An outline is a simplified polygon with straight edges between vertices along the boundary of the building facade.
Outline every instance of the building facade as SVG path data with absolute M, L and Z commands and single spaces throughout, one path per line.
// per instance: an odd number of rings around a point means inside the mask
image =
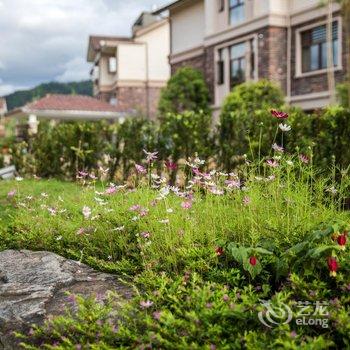
M 132 37 L 120 37 L 90 36 L 87 61 L 93 63 L 91 74 L 94 85 L 94 96 L 115 105 L 126 113 L 139 113 L 155 118 L 161 89 L 165 86 L 170 76 L 170 67 L 168 61 L 170 49 L 170 41 L 169 20 L 147 13 L 142 13 L 133 25 L 132 32 Z
M 333 90 L 328 87 L 327 72 L 327 61 L 334 72 L 335 83 L 341 82 L 345 78 L 346 56 L 346 47 L 339 5 L 333 4 L 331 8 L 321 5 L 319 0 L 178 0 L 156 11 L 155 13 L 169 12 L 171 40 L 169 60 L 173 74 L 181 66 L 193 66 L 203 72 L 210 90 L 214 111 L 219 109 L 225 97 L 235 85 L 250 80 L 269 79 L 279 84 L 286 95 L 287 102 L 307 110 L 323 107 L 329 103 Z M 331 37 L 332 49 L 328 50 L 327 41 Z

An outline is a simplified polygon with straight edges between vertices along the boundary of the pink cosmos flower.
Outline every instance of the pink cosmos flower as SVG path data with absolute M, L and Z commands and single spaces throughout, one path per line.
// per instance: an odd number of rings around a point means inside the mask
M 159 320 L 160 320 L 161 316 L 161 312 L 159 311 L 154 311 L 156 312 L 152 312 L 154 313 L 152 314 L 154 319 Z
M 239 189 L 241 185 L 239 178 L 238 180 L 226 180 L 225 183 L 226 184 L 228 188 L 235 188 Z
M 16 194 L 16 190 L 14 189 L 15 190 L 10 190 L 12 191 L 8 192 L 7 197 L 11 198 L 15 196 Z
M 89 174 L 89 176 L 92 180 L 96 180 L 97 179 L 97 175 L 96 177 L 94 173 L 90 173 L 92 174 Z
M 275 168 L 279 166 L 279 164 L 276 160 L 270 159 L 271 160 L 267 160 L 266 162 L 268 166 Z
M 153 304 L 153 302 L 149 300 L 145 300 L 147 301 L 140 301 L 140 306 L 143 308 L 148 308 L 152 306 Z
M 84 171 L 79 171 L 78 173 L 81 177 L 85 177 L 88 176 L 88 173 Z
M 308 164 L 309 163 L 309 159 L 306 155 L 300 154 L 299 157 L 300 161 L 305 164 Z
M 89 219 L 90 215 L 91 217 L 91 212 L 92 212 L 90 207 L 86 206 L 84 206 L 82 210 L 82 213 L 85 219 Z
M 202 174 L 199 170 L 198 168 L 193 168 L 192 170 L 195 175 L 197 176 L 201 176 Z
M 115 186 L 111 186 L 107 188 L 105 192 L 106 194 L 110 195 L 115 193 L 116 192 L 116 188 Z
M 137 164 L 135 164 L 136 171 L 140 174 L 145 174 L 147 172 L 146 168 L 141 165 Z
M 79 235 L 83 235 L 85 233 L 85 229 L 83 228 L 79 228 L 76 234 Z
M 243 205 L 245 205 L 246 206 L 250 204 L 251 200 L 249 196 L 245 196 L 243 199 Z
M 224 294 L 223 297 L 223 301 L 227 302 L 227 300 L 228 302 L 230 298 L 229 297 L 227 294 Z
M 150 238 L 150 233 L 148 232 L 142 232 L 141 235 L 143 238 Z
M 141 206 L 137 204 L 132 206 L 128 209 L 131 211 L 139 211 L 141 208 Z
M 185 201 L 181 203 L 181 207 L 184 209 L 186 209 L 186 210 L 191 208 L 192 206 L 192 202 L 190 201 Z
M 145 209 L 145 208 L 140 211 L 140 216 L 143 217 L 147 216 L 148 212 L 148 209 Z
M 269 112 L 271 112 L 272 116 L 276 117 L 278 119 L 286 119 L 288 118 L 288 114 L 284 112 L 275 110 L 276 109 L 273 109 Z

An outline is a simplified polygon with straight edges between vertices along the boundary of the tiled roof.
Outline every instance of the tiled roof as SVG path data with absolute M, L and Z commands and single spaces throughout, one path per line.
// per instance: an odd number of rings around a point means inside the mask
M 42 98 L 26 105 L 24 109 L 31 111 L 49 110 L 60 111 L 80 111 L 103 112 L 122 112 L 118 106 L 114 106 L 108 103 L 95 98 L 89 96 L 77 95 L 71 95 L 49 94 Z

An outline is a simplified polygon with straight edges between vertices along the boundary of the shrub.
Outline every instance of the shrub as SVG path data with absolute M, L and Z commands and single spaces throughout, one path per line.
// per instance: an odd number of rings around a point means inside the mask
M 271 141 L 276 130 L 276 120 L 270 116 L 270 109 L 275 108 L 279 108 L 284 104 L 283 95 L 280 89 L 272 83 L 264 80 L 255 83 L 249 82 L 236 87 L 226 98 L 223 105 L 220 116 L 220 123 L 218 129 L 219 158 L 223 168 L 229 171 L 233 169 L 236 164 L 234 157 L 247 153 L 249 149 L 252 154 L 263 153 L 267 154 L 271 146 Z M 268 142 L 263 142 L 262 135 L 266 141 Z
M 314 136 L 315 144 L 314 155 L 316 164 L 324 168 L 328 168 L 333 163 L 342 168 L 348 167 L 350 162 L 350 151 L 348 143 L 348 136 L 350 133 L 350 125 L 349 121 L 350 115 L 350 109 L 338 106 L 334 106 L 325 109 L 321 115 L 322 116 L 315 115 L 313 116 L 315 125 Z
M 120 140 L 121 164 L 123 172 L 123 179 L 127 178 L 134 163 L 140 163 L 144 156 L 143 149 L 154 151 L 157 147 L 158 140 L 156 124 L 152 121 L 141 118 L 129 118 L 120 126 L 117 132 L 119 136 Z
M 159 103 L 159 112 L 162 117 L 167 113 L 181 113 L 185 111 L 192 111 L 197 112 L 202 111 L 208 114 L 209 110 L 209 92 L 204 79 L 203 74 L 199 71 L 190 67 L 184 67 L 177 70 L 177 71 L 169 80 L 165 89 L 163 89 Z
M 162 147 L 160 147 L 164 159 L 171 157 L 173 162 L 176 163 L 179 159 L 183 158 L 187 160 L 191 156 L 196 154 L 203 158 L 207 158 L 211 152 L 211 138 L 210 134 L 211 130 L 211 116 L 202 111 L 198 112 L 189 111 L 179 114 L 169 113 L 164 117 L 162 118 L 160 128 L 162 139 Z M 177 172 L 173 171 L 173 178 Z
M 343 107 L 350 108 L 349 93 L 350 95 L 350 83 L 345 83 L 337 85 L 337 93 L 339 102 Z

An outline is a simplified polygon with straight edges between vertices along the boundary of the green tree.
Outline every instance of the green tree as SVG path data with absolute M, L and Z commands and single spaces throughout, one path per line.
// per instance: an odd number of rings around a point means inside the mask
M 161 117 L 162 117 L 167 113 L 181 113 L 185 111 L 192 111 L 197 112 L 202 111 L 208 114 L 209 110 L 209 92 L 202 73 L 199 71 L 190 67 L 184 67 L 177 70 L 176 72 L 169 80 L 166 87 L 162 91 L 158 109 Z

